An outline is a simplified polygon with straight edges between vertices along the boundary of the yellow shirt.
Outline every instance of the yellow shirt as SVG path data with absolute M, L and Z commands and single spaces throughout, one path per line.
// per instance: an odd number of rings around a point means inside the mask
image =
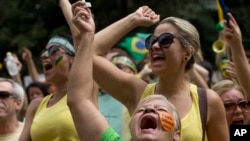
M 191 97 L 193 101 L 190 111 L 181 119 L 182 129 L 182 137 L 183 141 L 201 141 L 202 139 L 202 128 L 200 115 L 199 106 L 198 95 L 197 90 L 197 86 L 193 84 L 190 83 L 190 90 Z M 148 84 L 143 93 L 141 97 L 141 99 L 149 95 L 151 95 L 155 93 L 155 89 L 156 83 L 151 83 L 153 84 Z
M 38 108 L 35 114 L 31 128 L 30 134 L 31 134 L 32 141 L 78 141 L 80 140 L 77 134 L 73 121 L 71 114 L 66 102 L 67 102 L 67 96 L 65 96 L 57 102 L 57 103 L 50 107 L 47 107 L 47 104 L 50 99 L 52 95 L 48 95 L 43 99 Z

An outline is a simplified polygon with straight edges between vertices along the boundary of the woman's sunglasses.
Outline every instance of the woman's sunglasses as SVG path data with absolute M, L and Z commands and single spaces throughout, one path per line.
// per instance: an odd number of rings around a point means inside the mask
M 238 105 L 240 109 L 245 112 L 249 110 L 250 104 L 250 102 L 245 100 L 243 101 L 241 101 L 237 103 L 224 103 L 224 106 L 227 112 L 232 113 L 236 110 L 236 109 Z
M 53 45 L 47 49 L 44 49 L 41 53 L 40 57 L 43 58 L 43 57 L 47 57 L 55 55 L 57 51 L 59 51 L 60 46 L 56 45 Z
M 165 33 L 161 34 L 159 37 L 153 36 L 155 35 L 150 35 L 150 36 L 146 38 L 145 43 L 145 45 L 146 49 L 150 50 L 151 49 L 153 44 L 156 42 L 158 42 L 160 47 L 163 48 L 167 48 L 172 44 L 174 40 L 172 40 L 176 37 L 173 34 L 169 33 Z
M 0 99 L 6 99 L 12 96 L 13 98 L 17 98 L 17 96 L 13 94 L 9 93 L 11 92 L 4 91 L 0 91 Z

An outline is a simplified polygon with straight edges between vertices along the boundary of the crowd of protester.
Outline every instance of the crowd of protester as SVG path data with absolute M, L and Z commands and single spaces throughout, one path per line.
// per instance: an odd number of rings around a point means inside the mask
M 147 6 L 143 6 L 98 32 L 95 31 L 95 21 L 92 10 L 85 2 L 79 1 L 72 3 L 68 0 L 58 0 L 57 4 L 61 9 L 71 33 L 62 33 L 52 36 L 41 51 L 40 62 L 34 62 L 31 51 L 27 48 L 23 49 L 22 59 L 15 55 L 13 61 L 18 67 L 18 73 L 7 78 L 0 78 L 0 141 L 7 141 L 75 141 L 82 140 L 105 141 L 122 140 L 141 141 L 145 140 L 174 141 L 206 141 L 229 141 L 229 131 L 230 125 L 245 125 L 250 124 L 250 86 L 250 72 L 248 47 L 243 45 L 241 30 L 232 14 L 228 13 L 229 21 L 223 21 L 224 29 L 216 35 L 226 46 L 225 52 L 216 54 L 218 61 L 215 69 L 208 60 L 203 59 L 204 52 L 201 51 L 200 36 L 195 26 L 188 21 L 179 17 L 161 17 L 154 10 Z M 145 39 L 144 45 L 147 50 L 143 59 L 138 62 L 124 49 L 117 47 L 118 42 L 137 27 L 146 28 L 150 26 L 156 26 L 151 34 Z M 32 81 L 28 86 L 23 85 L 23 80 L 20 73 L 24 66 L 26 66 Z M 40 78 L 36 67 L 36 63 L 42 64 L 45 81 Z M 22 65 L 20 58 L 24 61 L 26 65 Z M 224 66 L 219 65 L 223 60 Z

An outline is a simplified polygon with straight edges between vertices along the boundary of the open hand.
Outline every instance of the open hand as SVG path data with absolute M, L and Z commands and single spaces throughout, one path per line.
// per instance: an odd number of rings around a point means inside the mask
M 229 19 L 229 23 L 228 23 L 229 25 L 225 26 L 225 27 L 223 31 L 222 32 L 224 40 L 226 41 L 230 48 L 231 47 L 238 47 L 241 43 L 242 45 L 242 37 L 240 29 L 236 21 L 230 12 L 229 14 L 228 12 Z M 224 24 L 226 25 L 226 21 L 224 21 Z

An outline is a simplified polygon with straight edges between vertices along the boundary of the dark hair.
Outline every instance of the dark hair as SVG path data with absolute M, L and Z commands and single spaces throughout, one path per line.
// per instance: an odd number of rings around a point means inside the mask
M 48 95 L 49 95 L 50 92 L 49 91 L 50 84 L 42 82 L 33 82 L 26 87 L 26 92 L 29 104 L 31 101 L 29 95 L 29 90 L 31 87 L 35 87 L 39 88 L 42 92 L 44 97 Z

